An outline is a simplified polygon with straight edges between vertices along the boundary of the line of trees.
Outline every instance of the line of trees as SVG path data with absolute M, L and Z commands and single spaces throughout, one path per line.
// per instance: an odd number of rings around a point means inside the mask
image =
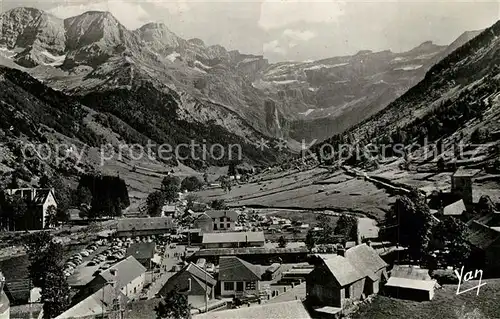
M 130 201 L 127 186 L 124 180 L 118 176 L 112 176 L 87 174 L 81 176 L 77 190 L 75 191 L 73 200 L 76 205 L 82 209 L 84 216 L 91 220 L 106 217 L 114 217 L 122 215 L 122 210 L 126 208 L 130 205 Z
M 353 216 L 345 214 L 340 216 L 334 228 L 330 219 L 330 218 L 321 214 L 317 216 L 318 224 L 316 225 L 320 230 L 315 230 L 313 229 L 309 230 L 306 236 L 305 243 L 310 251 L 314 246 L 319 245 L 334 244 L 347 241 L 356 241 L 358 236 L 358 219 Z

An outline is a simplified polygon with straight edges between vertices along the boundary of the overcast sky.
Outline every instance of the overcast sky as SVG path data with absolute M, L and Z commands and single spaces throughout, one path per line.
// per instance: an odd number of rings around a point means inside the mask
M 89 10 L 109 11 L 129 29 L 134 29 L 148 22 L 164 22 L 173 32 L 187 39 L 197 37 L 209 44 L 220 44 L 229 49 L 237 49 L 245 53 L 263 54 L 273 62 L 287 60 L 301 61 L 350 54 L 366 49 L 377 51 L 389 49 L 396 52 L 408 50 L 429 39 L 438 44 L 449 44 L 465 31 L 485 28 L 500 20 L 499 1 L 483 1 L 431 0 L 427 1 L 387 0 L 342 1 L 266 0 L 255 1 L 171 0 L 111 0 L 105 1 L 51 0 L 1 0 L 3 11 L 19 6 L 30 6 L 46 10 L 62 18 L 76 15 Z

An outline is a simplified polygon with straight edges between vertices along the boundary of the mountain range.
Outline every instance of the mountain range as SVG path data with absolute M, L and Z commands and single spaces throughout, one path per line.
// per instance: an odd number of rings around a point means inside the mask
M 87 127 L 97 139 L 106 141 L 112 138 L 122 142 L 144 143 L 148 140 L 176 145 L 194 139 L 206 139 L 208 144 L 223 143 L 237 143 L 243 146 L 244 159 L 254 163 L 272 162 L 281 155 L 272 146 L 260 151 L 255 144 L 263 139 L 270 140 L 285 139 L 291 151 L 298 149 L 303 140 L 323 139 L 346 130 L 379 112 L 425 77 L 426 72 L 448 55 L 479 34 L 480 31 L 466 32 L 448 46 L 426 42 L 407 52 L 396 53 L 389 51 L 375 52 L 363 51 L 351 56 L 336 57 L 315 61 L 270 63 L 262 56 L 230 51 L 219 45 L 207 45 L 200 39 L 183 39 L 172 32 L 163 23 L 149 23 L 135 30 L 128 30 L 109 12 L 90 11 L 71 18 L 60 19 L 35 8 L 16 8 L 0 14 L 0 63 L 27 73 L 66 98 L 87 113 L 81 127 Z M 28 75 L 11 70 L 1 69 L 5 79 L 7 73 L 11 84 L 22 87 Z M 199 167 L 218 163 L 189 162 L 190 166 Z M 25 89 L 26 94 L 33 93 Z

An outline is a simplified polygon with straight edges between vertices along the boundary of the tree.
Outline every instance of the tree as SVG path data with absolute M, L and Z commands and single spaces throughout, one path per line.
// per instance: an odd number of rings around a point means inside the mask
M 48 271 L 45 276 L 44 283 L 41 294 L 41 300 L 43 304 L 43 319 L 51 319 L 56 317 L 65 311 L 70 306 L 70 288 L 66 280 L 62 267 L 59 266 Z
M 75 193 L 74 204 L 79 207 L 85 207 L 89 208 L 92 202 L 93 198 L 92 194 L 89 188 L 85 186 L 82 186 L 77 189 Z
M 220 180 L 221 188 L 226 192 L 231 191 L 231 181 L 229 177 L 225 175 L 223 177 L 222 175 Z
M 210 204 L 211 208 L 215 210 L 223 210 L 227 208 L 227 207 L 223 199 L 214 199 Z
M 9 214 L 14 225 L 14 229 L 14 231 L 16 226 L 15 225 L 20 223 L 19 222 L 23 219 L 26 224 L 28 218 L 27 214 L 28 210 L 28 206 L 26 202 L 22 197 L 18 195 L 13 195 L 15 196 L 10 196 L 8 199 L 8 204 L 7 209 L 9 210 Z
M 186 319 L 191 318 L 190 307 L 187 296 L 178 292 L 178 287 L 176 287 L 169 292 L 168 292 L 162 301 L 155 307 L 156 317 L 158 319 Z
M 186 190 L 191 192 L 192 191 L 196 191 L 201 189 L 203 185 L 201 181 L 195 176 L 189 176 L 184 179 L 181 184 L 181 190 Z
M 409 256 L 415 260 L 421 260 L 427 253 L 433 226 L 433 219 L 425 199 L 418 191 L 412 190 L 410 194 L 398 197 L 393 208 L 386 216 L 386 227 L 383 231 L 382 236 L 389 240 L 396 242 L 400 245 L 408 247 Z
M 185 198 L 185 199 L 187 202 L 186 209 L 188 210 L 193 208 L 195 202 L 199 201 L 199 196 L 195 194 L 188 194 Z
M 495 208 L 492 201 L 488 195 L 482 195 L 479 200 L 477 207 L 478 212 L 481 214 L 485 215 L 493 212 Z
M 358 233 L 358 220 L 356 217 L 344 214 L 338 220 L 335 228 L 334 233 L 339 235 L 343 235 L 345 240 L 348 241 L 357 241 Z
M 445 216 L 439 223 L 434 226 L 433 231 L 433 238 L 446 248 L 450 252 L 445 257 L 445 261 L 447 265 L 458 268 L 463 265 L 468 258 L 471 252 L 471 248 L 467 240 L 468 229 L 467 225 L 460 220 L 450 216 Z
M 285 248 L 287 244 L 286 238 L 285 240 L 284 236 L 280 236 L 278 240 L 278 247 L 281 248 Z
M 149 194 L 146 200 L 147 211 L 148 215 L 158 217 L 156 216 L 161 216 L 161 210 L 165 203 L 165 197 L 164 193 L 159 191 L 155 191 L 155 192 Z
M 57 226 L 59 222 L 58 220 L 57 209 L 55 208 L 56 207 L 52 205 L 47 209 L 46 213 L 45 222 L 45 228 L 57 227 L 55 226 Z
M 41 177 L 40 178 L 39 183 L 39 187 L 42 188 L 50 188 L 50 181 L 49 177 L 45 174 Z
M 166 175 L 162 181 L 162 189 L 171 187 L 175 189 L 179 190 L 181 182 L 180 178 L 177 176 L 172 175 L 168 175 L 167 177 Z
M 305 241 L 306 246 L 310 251 L 316 244 L 316 237 L 313 230 L 312 229 L 307 232 L 307 233 Z

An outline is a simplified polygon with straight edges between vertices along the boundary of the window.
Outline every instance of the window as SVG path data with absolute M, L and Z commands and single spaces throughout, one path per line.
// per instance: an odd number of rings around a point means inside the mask
M 226 217 L 226 221 L 229 222 L 232 220 L 228 217 Z
M 233 291 L 234 289 L 234 282 L 224 282 L 224 290 L 229 291 Z
M 250 281 L 252 282 L 246 282 L 245 285 L 245 290 L 255 290 L 256 288 L 256 282 L 254 281 Z
M 236 287 L 236 291 L 240 292 L 243 291 L 243 284 L 245 283 L 241 282 L 237 282 Z
M 230 223 L 227 223 L 226 226 L 226 228 L 230 228 Z
M 220 225 L 220 229 L 224 229 L 224 225 L 222 222 Z
M 224 222 L 224 217 L 220 217 L 220 222 Z
M 346 285 L 345 292 L 345 297 L 346 299 L 350 298 L 350 285 L 348 285 L 347 287 Z
M 219 225 L 215 224 L 214 225 L 214 230 L 217 230 L 219 228 L 217 226 Z

